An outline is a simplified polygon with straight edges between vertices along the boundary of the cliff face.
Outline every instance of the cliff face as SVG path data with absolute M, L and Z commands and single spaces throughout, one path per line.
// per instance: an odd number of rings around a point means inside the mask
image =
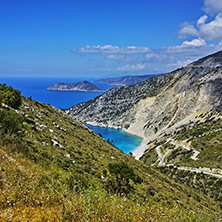
M 87 81 L 80 81 L 80 82 L 68 84 L 67 83 L 63 83 L 59 82 L 53 85 L 48 87 L 47 90 L 64 91 L 103 91 L 100 89 L 95 85 Z
M 118 128 L 125 128 L 129 121 L 132 121 L 133 116 L 133 112 L 136 105 L 140 100 L 156 95 L 164 86 L 168 82 L 172 79 L 173 74 L 169 74 L 156 77 L 132 86 L 114 88 L 108 91 L 102 95 L 95 98 L 87 102 L 78 104 L 74 106 L 67 110 L 67 113 L 72 116 L 76 117 L 81 121 L 86 122 L 90 122 L 96 125 L 107 126 Z
M 68 114 L 75 117 L 84 122 L 90 123 L 94 125 L 114 127 L 123 129 L 131 133 L 144 137 L 146 142 L 143 147 L 134 152 L 136 156 L 141 156 L 147 147 L 147 143 L 161 137 L 165 134 L 173 133 L 180 127 L 192 121 L 197 120 L 196 116 L 213 110 L 220 113 L 222 110 L 222 92 L 221 88 L 222 84 L 222 51 L 219 52 L 192 63 L 186 67 L 176 70 L 170 73 L 152 78 L 138 84 L 132 86 L 115 88 L 96 98 L 90 101 L 76 105 L 67 110 Z

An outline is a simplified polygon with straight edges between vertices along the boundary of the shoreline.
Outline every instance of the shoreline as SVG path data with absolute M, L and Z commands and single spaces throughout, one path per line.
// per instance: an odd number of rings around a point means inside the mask
M 93 123 L 88 121 L 86 122 L 85 123 L 85 124 L 92 125 L 93 126 L 107 128 L 118 129 L 123 131 L 128 134 L 135 136 L 136 136 L 142 139 L 142 141 L 147 138 L 144 138 L 144 137 L 137 134 L 132 133 L 127 131 L 127 130 L 117 127 L 105 126 L 97 124 L 93 124 Z
M 104 92 L 107 90 L 78 90 L 72 89 L 74 90 L 68 89 L 50 89 L 46 88 L 47 91 L 61 91 L 59 92 L 63 91 L 68 92 L 66 91 L 70 92 L 74 92 L 72 91 L 79 92 Z
M 106 128 L 117 129 L 121 130 L 126 133 L 130 135 L 135 136 L 141 139 L 141 141 L 140 145 L 136 147 L 133 151 L 130 152 L 132 152 L 134 157 L 135 157 L 135 159 L 139 160 L 139 159 L 142 155 L 144 150 L 146 149 L 147 143 L 147 139 L 144 137 L 140 135 L 134 134 L 132 132 L 128 132 L 128 131 L 119 127 L 111 126 L 113 127 L 109 126 L 108 126 L 104 124 L 99 124 L 95 122 L 92 122 L 88 121 L 82 124 L 87 124 L 92 126 Z M 87 127 L 89 128 L 88 125 Z
M 140 146 L 139 146 L 132 152 L 136 160 L 140 160 L 138 159 L 143 155 L 145 150 L 146 150 L 147 146 L 147 142 L 149 142 L 144 138 L 141 143 Z

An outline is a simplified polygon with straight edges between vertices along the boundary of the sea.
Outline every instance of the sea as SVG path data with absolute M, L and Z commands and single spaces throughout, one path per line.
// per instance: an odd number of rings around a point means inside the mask
M 97 82 L 93 82 L 93 79 L 70 78 L 42 77 L 38 77 L 33 78 L 27 77 L 0 77 L 0 84 L 6 83 L 7 86 L 11 85 L 14 88 L 20 90 L 22 95 L 29 98 L 30 97 L 34 100 L 48 104 L 61 109 L 66 109 L 70 107 L 79 103 L 87 101 L 95 97 L 100 95 L 105 92 L 91 92 L 69 91 L 52 91 L 46 90 L 46 88 L 58 82 L 70 83 L 74 83 L 80 81 L 86 80 L 96 85 L 101 89 L 105 91 L 110 89 L 114 87 L 109 85 L 103 84 Z M 112 141 L 113 145 L 117 147 L 127 154 L 131 152 L 137 148 L 142 142 L 142 138 L 127 133 L 119 129 L 117 129 L 102 127 L 87 125 L 90 129 L 94 130 L 97 134 L 100 133 L 104 139 Z

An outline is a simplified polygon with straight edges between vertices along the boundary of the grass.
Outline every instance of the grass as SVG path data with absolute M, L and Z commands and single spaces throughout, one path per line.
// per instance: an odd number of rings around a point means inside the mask
M 221 216 L 218 204 L 210 198 L 198 193 L 186 186 L 175 182 L 155 169 L 148 166 L 123 153 L 90 130 L 66 115 L 63 111 L 56 109 L 52 106 L 36 102 L 26 98 L 22 98 L 22 105 L 17 111 L 18 115 L 23 117 L 22 129 L 17 132 L 8 134 L 0 130 L 0 221 L 106 221 L 147 221 L 151 220 L 158 221 L 201 221 L 220 220 Z M 116 181 L 115 176 L 109 170 L 109 164 L 117 164 L 123 162 L 128 164 L 138 178 L 142 178 L 141 184 L 129 179 L 130 186 L 134 188 L 127 194 L 107 192 L 106 187 L 109 180 Z
M 52 180 L 46 178 L 49 172 L 46 172 L 26 159 L 17 156 L 12 157 L 1 151 L 1 178 L 4 174 L 4 183 L 1 179 L 1 191 L 0 202 L 2 203 L 0 208 L 1 212 L 0 217 L 0 221 L 90 221 L 150 221 L 208 221 L 212 220 L 217 221 L 220 217 L 219 212 L 205 210 L 208 208 L 188 210 L 178 204 L 177 205 L 168 203 L 163 204 L 155 199 L 149 198 L 145 200 L 139 199 L 134 196 L 129 198 L 107 193 L 100 187 L 93 187 L 91 186 L 86 189 L 77 192 L 75 191 L 70 192 L 63 183 L 60 189 L 54 185 Z M 12 161 L 16 157 L 16 162 Z M 189 205 L 189 198 L 188 201 L 187 205 Z
M 160 167 L 159 170 L 163 173 L 172 178 L 176 181 L 187 185 L 213 198 L 217 201 L 221 202 L 222 200 L 222 180 L 218 178 L 209 175 L 187 171 L 180 170 L 175 167 Z
M 149 165 L 151 165 L 155 163 L 158 159 L 158 155 L 155 149 L 156 148 L 152 148 L 152 149 L 146 152 L 140 159 L 141 161 Z

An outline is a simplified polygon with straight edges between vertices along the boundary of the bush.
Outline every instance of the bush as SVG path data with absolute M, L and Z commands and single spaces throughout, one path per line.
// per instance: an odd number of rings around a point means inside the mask
M 138 182 L 142 182 L 140 177 L 135 175 L 133 168 L 129 167 L 126 163 L 122 162 L 120 163 L 112 163 L 108 164 L 108 168 L 111 174 L 115 176 L 121 178 L 119 179 L 124 179 L 128 182 L 130 179 L 137 183 Z
M 22 129 L 22 119 L 18 114 L 11 110 L 2 109 L 1 111 L 0 109 L 0 128 L 4 130 L 4 133 L 10 133 L 8 134 L 16 133 L 20 130 Z
M 21 91 L 17 90 L 12 88 L 11 86 L 7 87 L 6 84 L 0 84 L 0 102 L 5 104 L 13 108 L 18 108 L 21 104 Z
M 119 194 L 128 194 L 132 191 L 134 191 L 134 185 L 132 184 L 141 183 L 142 183 L 142 179 L 134 173 L 134 172 L 133 168 L 129 167 L 126 163 L 122 162 L 120 163 L 112 163 L 108 164 L 108 168 L 110 173 L 112 176 L 112 178 L 110 178 L 107 180 L 106 189 L 108 191 Z

